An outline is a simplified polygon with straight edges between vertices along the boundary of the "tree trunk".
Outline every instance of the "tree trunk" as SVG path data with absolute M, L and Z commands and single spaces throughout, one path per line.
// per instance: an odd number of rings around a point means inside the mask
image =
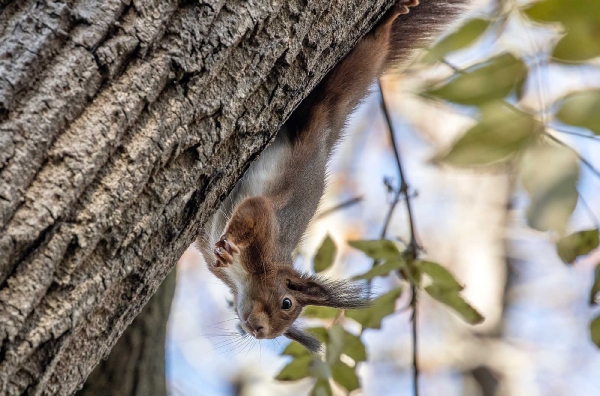
M 1 0 L 0 9 L 0 394 L 70 394 L 80 387 L 96 363 L 107 354 L 120 335 L 161 283 L 194 237 L 255 156 L 264 148 L 282 122 L 327 72 L 380 17 L 393 0 L 280 1 L 258 0 L 151 1 L 133 0 L 67 0 L 61 1 Z
M 165 372 L 165 345 L 167 321 L 175 289 L 176 272 L 174 268 L 144 307 L 140 313 L 127 328 L 112 349 L 108 359 L 100 362 L 88 377 L 82 390 L 76 396 L 167 396 L 167 390 Z

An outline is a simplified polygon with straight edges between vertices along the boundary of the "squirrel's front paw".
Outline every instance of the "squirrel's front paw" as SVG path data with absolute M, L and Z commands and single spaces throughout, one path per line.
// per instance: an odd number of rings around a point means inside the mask
M 397 15 L 401 15 L 409 13 L 409 8 L 415 7 L 415 6 L 419 5 L 419 0 L 399 0 L 393 8 L 393 12 Z
M 215 267 L 222 267 L 227 266 L 233 263 L 234 259 L 234 255 L 239 254 L 240 252 L 239 248 L 233 243 L 224 236 L 215 244 L 214 253 L 216 257 Z

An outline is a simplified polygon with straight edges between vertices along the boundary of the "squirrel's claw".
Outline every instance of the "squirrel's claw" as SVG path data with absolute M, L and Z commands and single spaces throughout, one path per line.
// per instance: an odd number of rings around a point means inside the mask
M 220 240 L 215 244 L 214 253 L 217 259 L 215 264 L 217 267 L 226 266 L 232 264 L 234 260 L 234 255 L 239 254 L 240 252 L 239 248 L 224 236 L 222 236 Z
M 397 15 L 409 14 L 409 8 L 415 7 L 415 6 L 419 5 L 419 0 L 399 0 L 394 7 L 393 12 L 395 12 L 397 17 Z

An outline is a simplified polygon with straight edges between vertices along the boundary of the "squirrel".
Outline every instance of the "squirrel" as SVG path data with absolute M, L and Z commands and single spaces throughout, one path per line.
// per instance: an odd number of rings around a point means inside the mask
M 197 238 L 196 243 L 203 255 L 210 271 L 228 287 L 233 295 L 233 306 L 244 332 L 258 339 L 273 338 L 283 335 L 302 344 L 310 351 L 317 352 L 322 347 L 318 340 L 294 323 L 305 306 L 312 305 L 349 309 L 362 308 L 369 305 L 370 296 L 362 284 L 346 280 L 334 280 L 320 276 L 302 273 L 295 269 L 292 262 L 292 253 L 301 240 L 309 223 L 314 216 L 325 186 L 326 164 L 345 124 L 347 117 L 367 93 L 371 84 L 392 64 L 392 60 L 412 47 L 415 42 L 428 35 L 443 22 L 448 14 L 445 10 L 464 1 L 429 0 L 417 8 L 425 7 L 426 17 L 394 21 L 419 4 L 419 0 L 399 0 L 348 55 L 337 64 L 293 113 L 281 128 L 275 139 L 251 166 L 213 217 L 206 233 Z

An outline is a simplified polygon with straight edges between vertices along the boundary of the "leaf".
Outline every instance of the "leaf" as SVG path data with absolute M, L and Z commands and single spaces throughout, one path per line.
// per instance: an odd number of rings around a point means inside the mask
M 327 330 L 323 327 L 313 327 L 315 328 L 311 328 L 305 329 L 309 332 L 314 335 L 317 339 L 323 343 L 327 343 L 329 340 L 329 338 Z
M 424 63 L 432 64 L 443 59 L 445 55 L 451 52 L 459 50 L 468 46 L 480 37 L 486 31 L 490 24 L 490 20 L 480 19 L 479 18 L 470 20 L 453 33 L 445 37 L 432 48 L 428 52 L 423 59 Z
M 350 367 L 346 364 L 338 360 L 333 364 L 331 368 L 332 376 L 335 382 L 342 386 L 349 392 L 351 392 L 356 389 L 360 388 L 360 383 L 358 378 L 353 368 Z
M 372 269 L 365 273 L 353 278 L 357 280 L 364 279 L 368 280 L 378 276 L 387 276 L 391 272 L 402 268 L 406 266 L 406 262 L 402 258 L 390 259 L 379 265 L 375 265 Z
M 590 327 L 591 338 L 595 345 L 600 348 L 600 316 L 598 316 L 591 322 Z
M 321 272 L 329 268 L 333 264 L 337 249 L 334 242 L 329 235 L 325 239 L 322 244 L 318 250 L 314 259 L 314 268 L 317 273 Z
M 595 269 L 594 276 L 594 282 L 592 286 L 592 288 L 590 292 L 590 305 L 597 305 L 596 299 L 596 295 L 600 292 L 600 264 L 598 264 Z
M 521 182 L 528 193 L 531 201 L 526 213 L 528 223 L 532 228 L 542 231 L 553 230 L 561 234 L 565 231 L 568 219 L 575 208 L 578 200 L 577 184 L 579 177 L 579 161 L 573 150 L 567 147 L 546 140 L 537 144 L 529 149 L 523 157 L 521 168 Z
M 574 24 L 583 19 L 596 20 L 600 20 L 600 3 L 594 0 L 548 0 L 544 1 L 539 1 L 532 4 L 524 12 L 532 19 L 539 22 L 560 22 L 567 25 Z
M 566 33 L 557 44 L 554 50 L 553 56 L 559 60 L 576 61 L 580 61 L 592 58 L 600 55 L 600 43 L 597 38 L 600 27 L 600 2 L 593 0 L 548 0 L 535 3 L 524 12 L 531 18 L 539 22 L 561 22 L 565 28 Z
M 438 287 L 445 289 L 459 291 L 463 290 L 464 287 L 456 281 L 454 277 L 450 272 L 440 265 L 436 263 L 427 261 L 418 261 L 414 263 L 419 267 L 421 271 L 429 276 L 434 284 Z
M 600 3 L 593 0 L 549 0 L 545 1 L 536 2 L 525 10 L 525 13 L 532 19 L 539 22 L 560 22 L 568 26 L 576 24 L 582 20 L 595 21 L 600 21 Z
M 595 134 L 600 136 L 600 89 L 576 92 L 566 96 L 563 100 L 561 106 L 556 115 L 558 119 L 567 124 L 579 127 L 587 128 Z
M 343 327 L 336 323 L 332 328 L 328 330 L 328 334 L 329 342 L 327 343 L 326 356 L 326 360 L 327 364 L 331 366 L 334 362 L 338 360 L 340 356 L 343 351 L 345 342 L 345 331 Z
M 340 310 L 336 308 L 317 306 L 308 306 L 303 309 L 302 315 L 310 318 L 316 318 L 327 319 L 336 317 Z
M 331 372 L 330 368 L 324 361 L 319 358 L 313 358 L 313 362 L 310 368 L 310 371 L 313 378 L 322 379 L 329 379 L 331 376 Z
M 462 298 L 456 290 L 443 289 L 443 287 L 439 287 L 434 284 L 433 285 L 426 287 L 425 290 L 431 297 L 455 310 L 465 321 L 471 324 L 476 324 L 480 323 L 484 320 L 483 316 Z
M 566 264 L 572 263 L 580 256 L 586 255 L 598 247 L 600 241 L 599 232 L 596 228 L 591 230 L 586 230 L 577 232 L 559 239 L 557 243 L 557 252 L 562 261 Z
M 349 245 L 363 252 L 368 256 L 374 259 L 382 259 L 386 260 L 399 258 L 400 252 L 397 247 L 395 243 L 389 240 L 363 240 L 361 241 L 348 241 Z
M 296 358 L 283 368 L 280 373 L 275 378 L 280 381 L 292 381 L 304 378 L 310 376 L 310 367 L 313 357 L 309 355 L 305 356 L 301 356 Z
M 310 394 L 312 396 L 332 396 L 332 390 L 328 379 L 323 378 L 319 378 L 316 382 Z
M 467 167 L 491 165 L 511 158 L 526 147 L 530 142 L 542 129 L 541 124 L 530 115 L 506 103 L 493 103 L 482 108 L 480 122 L 470 129 L 457 141 L 453 145 L 448 153 L 438 158 L 439 161 L 458 167 Z
M 471 105 L 480 106 L 493 101 L 504 99 L 513 91 L 521 92 L 523 84 L 528 74 L 528 69 L 524 62 L 510 53 L 505 53 L 487 61 L 484 65 L 476 65 L 454 76 L 441 87 L 428 90 L 426 94 L 463 105 Z
M 295 357 L 305 356 L 309 356 L 310 352 L 301 344 L 295 341 L 291 341 L 286 347 L 282 353 L 282 355 L 294 356 Z
M 581 20 L 577 23 L 568 25 L 566 34 L 561 38 L 555 47 L 552 56 L 557 59 L 562 61 L 575 62 L 583 61 L 600 56 L 600 40 L 598 40 L 598 33 L 600 30 L 600 23 L 585 20 Z
M 366 361 L 367 359 L 366 349 L 360 337 L 350 333 L 346 331 L 345 340 L 345 344 L 344 348 L 343 353 L 351 358 L 357 362 L 362 361 Z
M 358 310 L 346 310 L 346 316 L 358 322 L 365 328 L 381 329 L 381 320 L 395 311 L 395 304 L 396 300 L 402 293 L 402 288 L 396 288 L 374 300 L 369 308 Z
M 406 270 L 402 271 L 402 273 L 411 284 L 418 288 L 421 288 L 422 273 L 421 269 L 416 265 L 414 259 L 413 261 L 409 261 Z

